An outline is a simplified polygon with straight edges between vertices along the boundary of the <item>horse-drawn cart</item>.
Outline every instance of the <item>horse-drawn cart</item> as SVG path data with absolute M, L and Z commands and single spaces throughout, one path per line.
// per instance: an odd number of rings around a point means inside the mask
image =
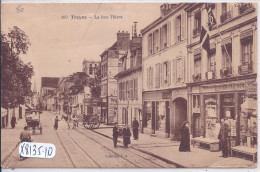
M 40 114 L 43 113 L 39 110 L 28 110 L 25 112 L 26 124 L 28 126 L 29 130 L 32 129 L 32 134 L 35 134 L 36 132 L 36 130 L 40 130 L 40 134 L 42 134 L 42 126 L 40 120 Z

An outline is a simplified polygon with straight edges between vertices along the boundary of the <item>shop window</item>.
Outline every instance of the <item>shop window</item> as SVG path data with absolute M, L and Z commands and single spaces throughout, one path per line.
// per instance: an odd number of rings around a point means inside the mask
M 160 102 L 156 102 L 156 123 L 155 121 L 156 126 L 156 130 L 159 130 L 165 132 L 166 128 L 166 113 L 165 102 L 161 101 Z
M 209 138 L 218 139 L 218 135 L 220 130 L 220 123 L 217 116 L 217 102 L 216 95 L 207 95 L 205 96 L 204 97 L 205 110 L 206 124 L 206 137 Z
M 145 101 L 144 104 L 144 110 L 143 123 L 144 127 L 151 128 L 152 124 L 151 126 L 152 122 L 152 102 Z
M 159 50 L 159 33 L 158 28 L 157 30 L 153 32 L 153 53 L 157 53 Z
M 194 19 L 194 23 L 193 36 L 197 36 L 200 35 L 201 29 L 201 12 L 200 11 L 196 13 L 195 12 Z
M 221 105 L 220 110 L 221 108 L 220 117 L 221 119 L 225 118 L 230 119 L 235 119 L 235 114 L 234 99 L 233 94 L 224 94 L 226 95 L 221 95 L 221 99 L 220 101 Z

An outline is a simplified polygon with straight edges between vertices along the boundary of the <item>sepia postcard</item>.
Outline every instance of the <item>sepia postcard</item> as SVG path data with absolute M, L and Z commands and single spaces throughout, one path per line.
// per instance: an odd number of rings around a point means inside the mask
M 257 168 L 258 132 L 257 88 L 258 48 L 258 36 L 257 26 L 258 4 L 254 2 L 210 2 L 192 3 L 172 1 L 173 2 L 139 3 L 70 3 L 11 3 L 5 2 L 1 4 L 1 165 L 3 169 L 14 168 L 208 168 Z

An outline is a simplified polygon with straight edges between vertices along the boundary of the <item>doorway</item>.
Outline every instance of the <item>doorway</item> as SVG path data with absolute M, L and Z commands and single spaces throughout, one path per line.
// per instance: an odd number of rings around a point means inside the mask
M 181 137 L 180 134 L 180 130 L 181 126 L 185 120 L 186 122 L 187 120 L 187 100 L 183 98 L 179 97 L 180 98 L 176 98 L 173 102 L 173 117 L 174 121 L 173 123 L 172 132 L 175 138 L 179 139 Z

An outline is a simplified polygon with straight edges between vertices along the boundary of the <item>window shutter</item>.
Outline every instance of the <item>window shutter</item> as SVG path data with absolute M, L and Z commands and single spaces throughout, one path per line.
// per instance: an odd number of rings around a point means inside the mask
M 173 82 L 174 83 L 176 83 L 177 78 L 176 73 L 176 69 L 177 71 L 176 66 L 176 59 L 174 59 L 173 62 L 172 70 L 172 74 L 173 78 L 172 76 Z
M 172 35 L 173 43 L 174 45 L 177 41 L 177 35 L 176 37 L 177 33 L 176 24 L 177 24 L 176 19 L 173 19 L 173 24 L 172 22 L 173 28 L 173 34 Z
M 181 81 L 184 82 L 185 74 L 185 64 L 184 60 L 185 60 L 183 56 L 181 59 Z
M 151 67 L 151 88 L 153 88 L 153 83 L 154 73 L 154 69 L 155 68 Z
M 146 85 L 148 89 L 149 87 L 149 68 L 146 68 Z
M 170 47 L 171 43 L 171 23 L 172 22 L 168 21 L 167 26 L 167 37 L 166 35 L 167 43 L 167 47 Z
M 171 83 L 171 65 L 170 61 L 167 61 L 167 82 L 169 86 Z
M 186 12 L 183 12 L 181 15 L 181 40 L 184 40 L 186 37 L 186 28 L 185 30 L 186 26 Z
M 160 43 L 160 47 L 159 45 L 161 51 L 163 48 L 163 33 L 162 35 L 163 29 L 161 28 L 159 29 L 160 37 L 159 35 L 160 41 L 159 40 Z
M 134 97 L 137 101 L 138 99 L 138 79 L 134 79 L 134 90 L 135 94 Z
M 155 73 L 156 71 L 155 76 L 155 88 L 159 88 L 160 86 L 160 64 L 159 63 L 155 65 Z
M 163 87 L 164 83 L 164 67 L 162 62 L 160 65 L 160 78 L 161 84 Z

